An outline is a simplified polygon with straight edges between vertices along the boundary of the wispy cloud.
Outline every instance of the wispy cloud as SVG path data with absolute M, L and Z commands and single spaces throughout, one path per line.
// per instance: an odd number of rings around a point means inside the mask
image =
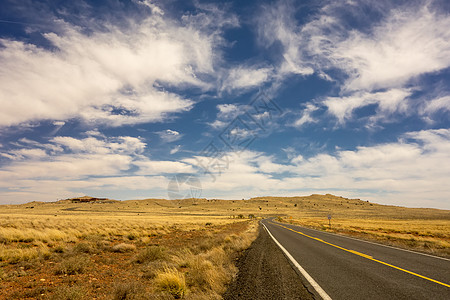
M 225 127 L 227 125 L 235 118 L 240 115 L 244 113 L 247 108 L 247 106 L 242 104 L 235 103 L 233 104 L 220 104 L 216 106 L 217 110 L 218 110 L 215 121 L 209 124 L 211 126 L 216 129 Z
M 371 104 L 377 104 L 376 114 L 370 117 L 370 121 L 373 123 L 381 119 L 388 120 L 392 113 L 405 112 L 408 107 L 406 101 L 407 97 L 411 94 L 411 91 L 400 89 L 393 89 L 385 92 L 370 93 L 368 92 L 360 92 L 352 93 L 351 96 L 343 97 L 329 97 L 324 100 L 323 103 L 327 108 L 329 113 L 335 116 L 340 124 L 344 124 L 347 120 L 352 119 L 353 112 L 358 108 L 364 107 Z
M 210 83 L 199 79 L 199 75 L 214 75 L 214 61 L 220 60 L 215 50 L 221 42 L 219 35 L 221 26 L 231 26 L 235 19 L 222 13 L 216 12 L 221 18 L 211 22 L 210 18 L 215 18 L 214 14 L 185 15 L 181 21 L 176 21 L 165 16 L 149 0 L 142 3 L 159 12 L 129 25 L 104 23 L 102 29 L 85 34 L 79 27 L 61 20 L 56 21 L 61 29 L 57 33 L 53 32 L 44 33 L 43 37 L 53 47 L 45 48 L 26 42 L 0 38 L 0 63 L 2 67 L 0 71 L 0 126 L 17 125 L 26 122 L 45 119 L 62 120 L 77 118 L 89 123 L 116 126 L 164 120 L 169 114 L 186 111 L 192 108 L 193 102 L 182 95 L 164 90 L 164 85 L 180 87 L 193 86 L 203 89 L 211 88 Z M 28 109 L 31 104 L 34 109 Z
M 316 14 L 303 24 L 298 24 L 294 18 L 297 7 L 290 1 L 280 1 L 275 5 L 265 7 L 264 12 L 259 19 L 260 42 L 270 46 L 278 42 L 282 45 L 282 52 L 275 76 L 284 77 L 293 73 L 308 75 L 315 73 L 324 79 L 335 81 L 340 91 L 340 95 L 327 98 L 321 104 L 319 99 L 315 104 L 325 105 L 330 113 L 338 118 L 340 125 L 351 119 L 353 110 L 374 103 L 378 104 L 377 114 L 368 120 L 370 126 L 381 120 L 386 120 L 386 116 L 405 112 L 405 98 L 420 88 L 419 80 L 420 76 L 445 69 L 450 66 L 450 33 L 447 29 L 450 25 L 450 19 L 446 13 L 442 13 L 429 1 L 422 1 L 400 5 L 385 3 L 378 5 L 372 2 L 359 2 L 339 1 L 329 3 L 318 9 Z M 364 9 L 374 11 L 379 17 L 378 21 L 362 22 L 365 15 Z M 306 109 L 302 117 L 298 121 L 300 126 L 311 120 Z M 434 106 L 445 105 L 435 102 L 423 110 L 431 111 Z M 362 23 L 357 26 L 348 22 L 350 15 L 355 23 Z
M 244 90 L 248 88 L 253 88 L 259 86 L 267 81 L 271 78 L 272 68 L 262 68 L 252 67 L 250 68 L 241 66 L 241 67 L 232 68 L 232 69 L 228 71 L 228 74 L 223 83 L 221 89 L 229 91 L 238 90 Z
M 307 103 L 305 109 L 303 109 L 301 117 L 296 120 L 293 124 L 294 127 L 300 128 L 309 123 L 314 123 L 318 121 L 312 117 L 312 113 L 319 109 L 319 107 L 311 103 Z

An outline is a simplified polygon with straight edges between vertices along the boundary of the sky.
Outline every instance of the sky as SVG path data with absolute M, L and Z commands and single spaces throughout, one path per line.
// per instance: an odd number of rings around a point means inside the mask
M 446 1 L 215 1 L 136 0 L 68 1 L 0 0 L 0 204 L 14 204 L 32 201 L 51 201 L 85 195 L 123 200 L 128 199 L 194 197 L 242 199 L 259 196 L 296 196 L 327 193 L 384 204 L 417 207 L 450 208 L 450 3 Z

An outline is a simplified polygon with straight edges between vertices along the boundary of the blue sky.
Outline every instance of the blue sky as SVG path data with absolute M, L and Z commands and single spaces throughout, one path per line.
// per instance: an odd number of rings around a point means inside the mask
M 267 1 L 156 1 L 144 0 L 122 1 L 24 1 L 2 0 L 0 15 L 0 204 L 48 201 L 86 194 L 117 199 L 131 199 L 155 197 L 168 198 L 169 181 L 191 174 L 201 186 L 201 197 L 237 199 L 268 195 L 288 196 L 329 193 L 387 204 L 417 207 L 450 208 L 450 6 L 447 1 Z

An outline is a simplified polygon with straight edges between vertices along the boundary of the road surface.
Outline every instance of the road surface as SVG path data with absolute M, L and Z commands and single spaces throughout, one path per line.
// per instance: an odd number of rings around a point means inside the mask
M 333 299 L 450 299 L 450 260 L 372 243 L 338 235 L 283 223 L 276 222 L 272 219 L 266 219 L 261 222 L 276 241 L 287 251 L 286 255 L 291 257 L 293 266 L 298 263 L 298 267 L 294 267 L 318 298 Z

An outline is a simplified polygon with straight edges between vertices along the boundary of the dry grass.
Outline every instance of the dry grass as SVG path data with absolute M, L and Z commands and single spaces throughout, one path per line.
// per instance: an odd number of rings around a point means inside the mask
M 167 208 L 174 202 L 158 200 L 158 205 L 151 201 L 110 204 L 103 206 L 91 206 L 87 204 L 34 204 L 33 210 L 20 206 L 0 206 L 0 279 L 4 288 L 0 289 L 0 298 L 20 299 L 27 298 L 76 299 L 171 299 L 175 297 L 189 299 L 219 299 L 227 284 L 237 271 L 233 263 L 238 252 L 250 244 L 255 237 L 256 226 L 245 220 L 236 221 L 228 215 L 198 216 L 198 206 L 193 204 L 186 209 L 189 213 L 178 213 L 179 205 Z M 144 215 L 135 211 L 151 211 Z M 174 215 L 167 213 L 175 209 Z M 32 287 L 28 282 L 35 282 Z
M 174 268 L 166 268 L 158 272 L 156 277 L 155 282 L 157 286 L 160 290 L 168 293 L 174 297 L 175 299 L 179 299 L 184 297 L 187 292 L 187 290 L 184 273 L 180 272 Z
M 63 260 L 57 267 L 55 271 L 55 274 L 60 275 L 73 275 L 82 274 L 88 269 L 91 264 L 91 262 L 88 255 L 77 255 Z
M 154 246 L 149 246 L 151 247 L 147 247 L 137 254 L 136 258 L 134 260 L 136 263 L 141 264 L 155 261 L 160 259 L 164 259 L 167 257 L 166 250 L 164 247 Z

